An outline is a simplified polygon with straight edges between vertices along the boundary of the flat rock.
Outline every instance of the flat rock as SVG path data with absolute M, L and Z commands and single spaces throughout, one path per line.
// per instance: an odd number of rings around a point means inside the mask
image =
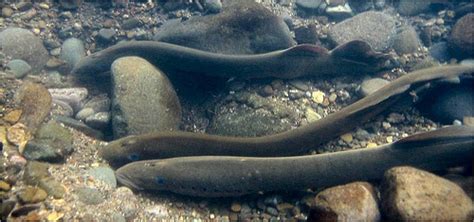
M 22 203 L 37 203 L 45 200 L 48 195 L 47 192 L 42 189 L 41 188 L 29 186 L 19 191 L 21 192 L 18 193 L 18 198 L 20 199 Z
M 50 88 L 49 91 L 53 99 L 63 101 L 69 104 L 73 109 L 75 113 L 79 111 L 83 106 L 88 95 L 88 90 L 85 88 L 81 87 L 78 87 L 74 88 Z
M 85 119 L 85 123 L 89 126 L 95 129 L 105 129 L 109 125 L 111 118 L 111 114 L 108 112 L 99 112 L 89 116 Z
M 334 43 L 338 45 L 354 40 L 362 40 L 367 42 L 377 51 L 383 51 L 388 49 L 391 45 L 393 36 L 396 31 L 396 22 L 394 18 L 382 12 L 368 11 L 359 14 L 349 19 L 347 19 L 335 25 L 330 31 L 328 36 Z
M 96 112 L 106 112 L 110 111 L 111 100 L 110 99 L 106 94 L 102 94 L 92 98 L 86 102 L 83 108 L 90 108 L 94 110 Z
M 390 83 L 389 81 L 384 79 L 378 78 L 371 78 L 373 79 L 364 80 L 361 84 L 360 92 L 362 96 L 366 96 L 371 94 L 389 83 Z
M 65 40 L 61 48 L 61 52 L 60 57 L 61 60 L 65 61 L 68 66 L 68 68 L 72 69 L 79 61 L 81 58 L 85 56 L 85 51 L 84 44 L 81 39 L 74 38 L 70 38 L 66 40 Z
M 412 53 L 417 51 L 420 46 L 421 46 L 419 38 L 417 33 L 415 29 L 411 26 L 408 25 L 401 28 L 400 29 L 394 37 L 393 40 L 393 47 L 394 49 L 399 55 Z
M 474 211 L 474 206 L 472 201 L 460 187 L 452 182 L 428 172 L 409 167 L 396 167 L 389 170 L 385 173 L 381 188 L 382 200 L 382 206 L 386 216 L 392 220 L 401 221 L 453 221 L 465 221 L 470 220 Z
M 363 182 L 355 182 L 348 184 L 329 188 L 322 191 L 315 197 L 313 206 L 311 206 L 309 221 L 315 220 L 326 221 L 379 221 L 381 217 L 378 207 L 378 200 L 377 195 L 373 187 L 369 183 Z
M 23 60 L 19 59 L 14 59 L 6 64 L 6 67 L 11 71 L 12 71 L 16 78 L 22 78 L 28 74 L 32 69 L 32 68 L 28 63 Z
M 115 176 L 114 170 L 109 167 L 98 167 L 96 168 L 88 169 L 87 174 L 93 177 L 94 179 L 102 181 L 109 185 L 110 187 L 114 188 L 117 186 L 117 182 Z
M 290 47 L 294 45 L 295 43 L 291 36 L 289 29 L 283 19 L 275 15 L 263 6 L 251 0 L 245 0 L 241 1 L 227 1 L 221 12 L 213 15 L 199 16 L 194 16 L 185 21 L 175 20 L 171 20 L 164 24 L 154 38 L 155 40 L 172 43 L 202 50 L 230 54 L 251 54 L 267 52 Z
M 311 9 L 313 10 L 318 9 L 322 2 L 321 0 L 296 0 L 296 2 L 295 2 L 297 6 L 307 9 Z
M 112 103 L 112 126 L 115 138 L 119 138 L 127 135 L 138 134 L 160 131 L 177 130 L 181 119 L 181 108 L 179 100 L 173 87 L 166 76 L 147 61 L 139 57 L 124 57 L 114 61 L 111 67 L 112 73 L 113 96 Z
M 472 24 L 474 24 L 474 13 L 469 13 L 458 20 L 454 26 L 449 37 L 448 42 L 449 47 L 452 54 L 458 57 L 465 58 L 474 56 L 474 28 Z
M 19 104 L 23 112 L 19 122 L 26 125 L 30 131 L 30 132 L 34 133 L 39 126 L 48 115 L 50 111 L 52 103 L 52 98 L 49 92 L 43 85 L 30 82 L 25 82 L 16 93 L 15 98 L 16 102 Z
M 32 72 L 35 73 L 39 72 L 45 65 L 49 59 L 49 55 L 43 44 L 42 40 L 29 31 L 25 29 L 19 28 L 8 28 L 0 32 L 0 47 L 3 53 L 8 56 L 14 59 L 21 59 L 27 62 L 32 68 Z

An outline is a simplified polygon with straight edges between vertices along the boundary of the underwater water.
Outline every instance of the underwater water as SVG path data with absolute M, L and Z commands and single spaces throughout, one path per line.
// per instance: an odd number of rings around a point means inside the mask
M 473 77 L 474 69 L 474 2 L 459 0 L 191 0 L 123 1 L 2 0 L 0 4 L 0 94 L 0 173 L 0 221 L 382 221 L 470 221 L 474 219 L 473 189 L 474 119 Z

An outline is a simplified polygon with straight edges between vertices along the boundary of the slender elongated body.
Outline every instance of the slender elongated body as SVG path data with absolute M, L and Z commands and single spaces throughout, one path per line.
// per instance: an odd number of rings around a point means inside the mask
M 474 66 L 454 65 L 445 66 L 419 70 L 405 75 L 393 81 L 384 87 L 370 95 L 322 119 L 296 129 L 273 135 L 253 138 L 229 137 L 183 132 L 161 132 L 143 135 L 129 136 L 112 142 L 100 150 L 100 155 L 112 165 L 119 166 L 137 160 L 170 158 L 184 156 L 199 156 L 210 155 L 233 156 L 253 156 L 257 157 L 288 156 L 300 155 L 313 148 L 317 148 L 320 144 L 328 141 L 350 130 L 384 111 L 391 105 L 397 101 L 400 96 L 414 86 L 439 79 L 454 77 L 466 73 L 474 72 Z
M 270 77 L 287 78 L 295 78 L 301 76 L 320 76 L 336 74 L 353 74 L 373 72 L 379 70 L 388 57 L 387 55 L 373 51 L 367 43 L 357 40 L 342 45 L 331 51 L 327 51 L 324 47 L 306 44 L 293 47 L 289 49 L 254 55 L 228 55 L 208 52 L 172 44 L 152 41 L 135 41 L 119 44 L 93 54 L 82 59 L 73 69 L 73 73 L 93 75 L 109 71 L 111 65 L 115 59 L 125 56 L 139 56 L 145 58 L 169 76 L 180 72 L 200 74 L 219 77 L 258 78 Z
M 215 156 L 184 157 L 158 160 L 139 161 L 125 165 L 116 171 L 117 178 L 120 183 L 137 190 L 160 191 L 169 191 L 186 195 L 209 197 L 237 196 L 264 191 L 295 191 L 310 188 L 318 188 L 347 183 L 353 181 L 364 181 L 382 178 L 384 172 L 391 167 L 407 165 L 433 171 L 464 164 L 472 161 L 474 150 L 474 127 L 455 126 L 441 129 L 431 132 L 414 135 L 391 144 L 378 147 L 324 154 L 307 156 L 268 158 Z

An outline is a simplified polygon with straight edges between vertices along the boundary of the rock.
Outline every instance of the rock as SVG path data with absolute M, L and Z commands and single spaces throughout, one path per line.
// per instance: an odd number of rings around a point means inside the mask
M 114 188 L 116 188 L 117 184 L 115 176 L 114 170 L 108 167 L 96 167 L 98 168 L 94 168 L 87 171 L 87 174 L 93 177 L 94 179 L 103 181 L 111 187 Z
M 360 92 L 363 97 L 364 95 L 364 97 L 371 94 L 389 83 L 389 81 L 384 79 L 378 78 L 371 78 L 373 79 L 364 80 L 361 84 Z
M 17 109 L 19 110 L 13 110 L 7 113 L 3 118 L 3 120 L 13 125 L 14 124 L 18 122 L 21 117 L 22 111 L 22 110 Z
M 308 107 L 305 112 L 306 119 L 307 119 L 309 123 L 314 122 L 322 118 L 321 115 L 314 111 L 312 108 Z
M 5 200 L 0 203 L 0 218 L 2 221 L 6 221 L 8 216 L 10 215 L 10 213 L 14 208 L 16 204 L 16 201 L 12 200 Z
M 104 29 L 100 29 L 98 33 L 98 40 L 103 42 L 104 43 L 108 43 L 112 42 L 114 37 L 115 37 L 116 33 L 114 29 L 108 29 L 102 28 Z
M 61 60 L 65 61 L 69 68 L 71 69 L 78 63 L 81 58 L 85 56 L 85 50 L 84 45 L 82 41 L 76 38 L 70 38 L 66 40 L 65 40 L 61 48 L 61 52 L 60 57 Z
M 297 6 L 307 9 L 311 9 L 314 10 L 318 9 L 322 2 L 321 0 L 296 0 L 296 2 L 295 2 Z
M 319 42 L 317 31 L 317 28 L 315 24 L 310 24 L 306 26 L 302 26 L 295 28 L 294 33 L 295 31 L 295 40 L 296 40 L 298 44 L 302 44 L 306 43 L 311 44 L 318 44 Z
M 349 19 L 347 19 L 335 25 L 329 32 L 328 38 L 338 45 L 354 40 L 362 40 L 367 42 L 377 51 L 383 51 L 389 48 L 392 41 L 392 37 L 396 30 L 396 23 L 394 18 L 384 13 L 380 12 L 368 11 L 359 14 Z
M 326 14 L 332 17 L 340 20 L 343 19 L 350 17 L 353 15 L 353 12 L 349 4 L 344 4 L 335 6 L 327 7 L 326 10 Z
M 112 200 L 117 200 L 118 207 L 117 211 L 121 212 L 126 219 L 130 221 L 133 217 L 138 211 L 136 203 L 137 199 L 137 197 L 129 188 L 125 187 L 122 186 L 114 190 L 114 192 L 110 195 L 109 199 Z
M 53 177 L 50 176 L 40 179 L 37 185 L 41 188 L 45 190 L 48 194 L 49 195 L 53 196 L 56 199 L 62 199 L 64 196 L 66 192 L 66 190 L 62 184 L 54 179 Z
M 2 9 L 2 15 L 1 13 L 2 17 L 3 17 L 7 18 L 12 16 L 14 12 L 14 11 L 11 7 L 7 6 L 4 6 Z
M 96 112 L 106 112 L 110 111 L 111 100 L 110 99 L 106 94 L 102 94 L 98 96 L 92 98 L 88 101 L 86 103 L 83 107 L 84 109 L 86 108 L 90 108 L 94 110 Z
M 24 203 L 36 203 L 41 202 L 45 200 L 48 194 L 43 189 L 29 186 L 19 192 L 18 194 L 18 198 Z
M 80 201 L 88 205 L 96 205 L 101 203 L 105 200 L 100 192 L 100 191 L 95 188 L 81 187 L 82 188 L 77 188 L 74 193 L 75 193 Z
M 472 24 L 474 24 L 474 13 L 469 13 L 458 20 L 454 26 L 449 37 L 448 42 L 449 47 L 452 54 L 458 57 L 463 58 L 470 57 L 474 56 L 474 28 Z
M 191 17 L 190 19 L 182 22 L 179 20 L 171 20 L 164 24 L 154 38 L 156 40 L 176 44 L 207 51 L 224 53 L 229 54 L 250 54 L 267 52 L 287 48 L 294 45 L 295 43 L 291 36 L 288 28 L 283 19 L 275 15 L 263 6 L 251 0 L 244 0 L 242 1 L 228 1 L 220 13 L 213 15 Z
M 434 44 L 429 48 L 429 52 L 431 56 L 432 57 L 440 62 L 446 62 L 450 60 L 451 58 L 451 56 L 448 50 L 448 46 L 447 42 L 439 42 Z
M 94 115 L 96 112 L 91 108 L 84 108 L 82 109 L 77 113 L 75 117 L 76 119 L 84 121 L 87 117 Z
M 85 123 L 89 126 L 95 129 L 103 129 L 107 128 L 110 122 L 111 116 L 109 112 L 99 112 L 89 116 L 85 119 Z
M 409 0 L 400 0 L 397 7 L 398 12 L 402 15 L 405 15 L 410 16 L 418 14 L 428 9 L 430 5 L 432 0 L 415 0 L 417 1 Z
M 216 13 L 220 12 L 223 6 L 221 0 L 205 0 L 204 2 L 204 6 L 207 11 L 211 13 Z
M 23 155 L 26 158 L 30 160 L 36 160 L 54 162 L 59 162 L 64 161 L 67 156 L 68 155 L 73 152 L 73 147 L 72 140 L 73 142 L 72 134 L 66 129 L 53 120 L 41 126 L 37 133 L 35 138 L 29 141 L 26 145 Z
M 413 27 L 411 26 L 405 26 L 401 28 L 400 29 L 393 39 L 393 47 L 394 49 L 399 55 L 412 53 L 417 51 L 421 44 L 417 33 Z
M 25 168 L 23 176 L 23 180 L 28 184 L 30 185 L 34 185 L 38 184 L 38 181 L 49 176 L 49 174 L 48 170 L 49 166 L 47 163 L 43 163 L 35 161 L 28 161 L 28 162 Z
M 59 100 L 65 102 L 71 106 L 75 112 L 79 111 L 83 106 L 88 95 L 88 90 L 85 88 L 52 88 L 48 90 L 51 94 L 51 95 L 54 100 Z
M 128 19 L 124 21 L 123 20 L 122 27 L 125 30 L 135 29 L 134 28 L 141 26 L 141 21 L 137 18 L 132 18 Z
M 48 115 L 51 108 L 52 103 L 52 99 L 50 94 L 46 88 L 42 85 L 30 82 L 25 82 L 17 92 L 16 91 L 15 99 L 20 106 L 23 112 L 19 122 L 26 125 L 30 131 L 30 132 L 34 133 L 39 126 Z
M 419 221 L 431 221 L 435 220 L 442 221 L 448 221 L 455 220 L 464 221 L 471 220 L 472 213 L 474 213 L 474 207 L 472 201 L 459 186 L 450 181 L 425 171 L 410 167 L 396 167 L 389 170 L 385 173 L 381 188 L 382 202 L 382 207 L 386 214 L 391 220 L 404 221 L 414 220 Z
M 60 5 L 63 9 L 67 10 L 71 10 L 76 9 L 81 5 L 82 1 L 83 0 L 59 0 Z
M 74 115 L 74 111 L 72 107 L 68 104 L 67 103 L 60 100 L 53 100 L 52 105 L 51 115 L 60 115 L 70 117 Z
M 45 65 L 49 58 L 48 51 L 45 49 L 41 40 L 28 30 L 20 28 L 8 28 L 0 32 L 0 47 L 3 53 L 8 56 L 14 59 L 20 59 L 26 61 L 32 68 L 32 72 L 35 73 L 39 72 Z
M 15 5 L 18 10 L 22 12 L 26 11 L 32 8 L 33 6 L 33 4 L 31 2 L 27 1 L 21 1 Z
M 53 116 L 53 119 L 67 126 L 75 129 L 82 132 L 83 133 L 88 136 L 98 139 L 103 139 L 104 137 L 103 133 L 97 130 L 91 128 L 82 122 L 79 121 L 72 118 L 67 117 L 63 116 L 59 116 L 55 115 L 57 116 Z
M 181 120 L 181 107 L 178 98 L 174 89 L 167 77 L 161 71 L 157 69 L 146 60 L 138 57 L 123 57 L 114 61 L 111 67 L 112 73 L 113 90 L 112 109 L 112 125 L 115 139 L 128 135 L 139 134 L 160 131 L 176 130 Z
M 28 74 L 32 69 L 32 67 L 26 62 L 20 59 L 16 59 L 7 63 L 6 66 L 9 69 L 13 72 L 16 78 L 22 78 Z
M 473 90 L 474 80 L 470 79 L 465 79 L 459 84 L 453 84 L 447 83 L 436 86 L 432 89 L 431 88 L 417 105 L 417 107 L 423 114 L 436 121 L 447 124 L 451 124 L 455 120 L 461 120 L 466 116 L 474 116 L 474 92 Z
M 366 182 L 356 182 L 348 184 L 329 188 L 324 190 L 317 195 L 314 200 L 314 204 L 311 206 L 308 221 L 312 221 L 316 220 L 321 221 L 379 221 L 381 217 L 378 207 L 378 200 L 377 195 L 372 185 Z

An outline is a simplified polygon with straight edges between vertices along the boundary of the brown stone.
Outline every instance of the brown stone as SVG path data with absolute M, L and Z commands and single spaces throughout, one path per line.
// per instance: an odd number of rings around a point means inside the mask
M 388 219 L 395 221 L 451 221 L 455 220 L 459 221 L 470 220 L 474 212 L 474 207 L 472 201 L 460 187 L 452 182 L 428 172 L 411 167 L 396 167 L 389 170 L 385 173 L 381 188 L 382 198 L 382 207 Z
M 469 57 L 474 55 L 474 13 L 469 13 L 458 20 L 454 26 L 451 33 L 448 43 L 450 50 L 452 54 L 462 58 Z
M 43 189 L 35 187 L 26 187 L 26 188 L 20 191 L 18 195 L 18 198 L 24 203 L 37 203 L 45 200 L 48 195 Z
M 23 113 L 20 119 L 20 122 L 26 125 L 30 131 L 30 132 L 34 133 L 43 121 L 48 115 L 52 105 L 52 99 L 50 94 L 46 88 L 43 85 L 29 82 L 25 82 L 17 92 L 15 100 L 19 104 L 23 111 Z
M 329 188 L 321 192 L 315 197 L 313 205 L 312 204 L 308 221 L 376 221 L 380 220 L 380 213 L 378 208 L 376 191 L 375 193 L 373 186 L 366 182 L 356 182 L 348 184 Z
M 22 113 L 22 110 L 14 110 L 6 114 L 4 118 L 3 119 L 7 122 L 11 124 L 13 124 L 17 122 L 20 118 Z

